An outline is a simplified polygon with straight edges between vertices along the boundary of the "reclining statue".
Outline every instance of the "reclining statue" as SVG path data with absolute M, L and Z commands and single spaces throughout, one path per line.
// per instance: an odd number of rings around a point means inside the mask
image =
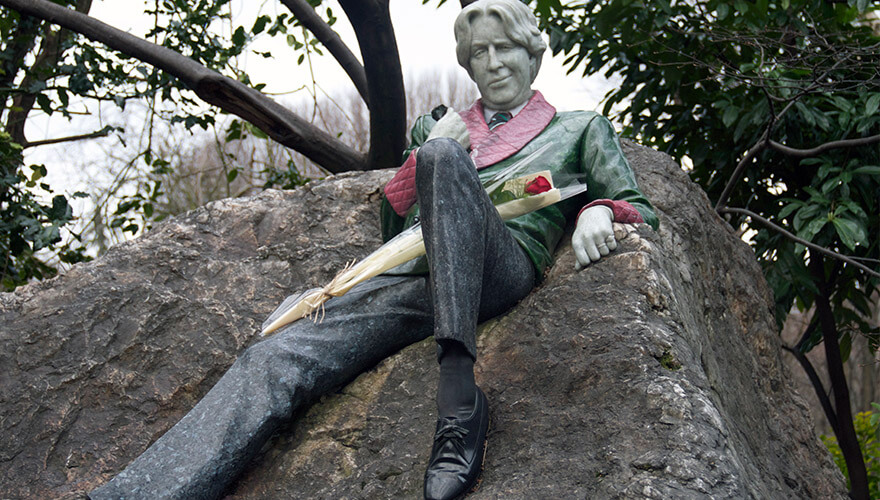
M 455 499 L 470 491 L 480 475 L 488 427 L 488 400 L 474 382 L 475 336 L 478 323 L 509 310 L 539 283 L 568 222 L 575 221 L 572 243 L 579 270 L 617 248 L 611 222 L 646 223 L 657 229 L 658 221 L 648 200 L 641 194 L 609 120 L 593 112 L 558 112 L 532 86 L 546 48 L 531 10 L 517 0 L 479 0 L 463 9 L 454 24 L 458 60 L 478 86 L 481 98 L 461 114 L 450 110 L 438 120 L 428 115 L 419 118 L 412 129 L 412 142 L 402 166 L 386 186 L 381 211 L 383 237 L 387 239 L 420 221 L 427 254 L 389 273 L 371 279 L 326 303 L 322 322 L 299 321 L 282 328 L 275 335 L 248 348 L 195 407 L 116 477 L 90 493 L 90 499 L 211 499 L 220 497 L 261 447 L 297 409 L 349 381 L 406 346 L 433 335 L 437 343 L 440 372 L 437 397 L 438 418 L 424 485 L 425 499 Z M 505 222 L 500 219 L 480 180 L 534 152 L 539 152 L 532 164 L 555 175 L 578 175 L 586 177 L 587 193 Z

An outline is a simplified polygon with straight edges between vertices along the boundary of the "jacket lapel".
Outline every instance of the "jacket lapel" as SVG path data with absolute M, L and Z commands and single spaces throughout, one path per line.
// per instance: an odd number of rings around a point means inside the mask
M 555 108 L 547 102 L 539 91 L 535 91 L 526 106 L 507 123 L 490 131 L 484 119 L 482 103 L 480 98 L 469 108 L 460 114 L 470 134 L 471 146 L 470 155 L 478 170 L 499 162 L 511 156 L 517 152 L 543 131 L 556 114 Z

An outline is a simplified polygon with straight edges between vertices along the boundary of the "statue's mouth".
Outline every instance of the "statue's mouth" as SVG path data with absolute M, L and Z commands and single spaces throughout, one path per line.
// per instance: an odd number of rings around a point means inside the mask
M 509 80 L 510 76 L 511 75 L 507 75 L 500 78 L 491 81 L 488 86 L 491 87 L 496 87 L 505 85 L 508 80 Z

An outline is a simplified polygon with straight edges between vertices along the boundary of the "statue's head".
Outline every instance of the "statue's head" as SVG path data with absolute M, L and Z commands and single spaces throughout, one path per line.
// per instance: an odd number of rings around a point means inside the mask
M 454 30 L 457 45 L 456 50 L 458 60 L 478 86 L 484 105 L 492 109 L 511 109 L 527 101 L 532 94 L 531 85 L 537 75 L 546 46 L 540 35 L 536 19 L 529 8 L 518 0 L 479 0 L 464 8 L 455 21 Z

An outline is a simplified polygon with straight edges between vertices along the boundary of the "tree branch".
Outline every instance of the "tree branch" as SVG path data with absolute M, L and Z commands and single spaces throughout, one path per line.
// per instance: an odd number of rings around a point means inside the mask
M 783 345 L 782 348 L 792 354 L 802 367 L 806 374 L 818 398 L 827 419 L 835 435 L 839 435 L 839 426 L 836 413 L 820 378 L 812 365 L 805 355 L 796 348 Z
M 54 32 L 50 32 L 50 26 L 46 24 L 39 51 L 29 71 L 24 76 L 18 86 L 24 91 L 14 97 L 12 107 L 7 117 L 6 128 L 13 141 L 24 145 L 27 141 L 25 135 L 25 125 L 27 118 L 32 110 L 38 94 L 28 90 L 38 83 L 45 84 L 48 80 L 48 75 L 54 74 L 53 68 L 58 65 L 62 52 L 62 44 L 69 35 L 68 30 L 60 29 Z M 78 12 L 85 14 L 91 9 L 92 0 L 78 0 L 75 9 Z
M 824 152 L 832 149 L 854 147 L 869 145 L 880 142 L 880 134 L 862 138 L 833 141 L 825 143 L 813 148 L 807 149 L 799 149 L 789 147 L 771 140 L 768 143 L 771 148 L 780 152 L 786 155 L 798 158 L 807 158 L 817 156 Z
M 113 127 L 107 126 L 100 130 L 91 133 L 71 136 L 50 139 L 27 142 L 21 145 L 23 149 L 27 148 L 60 143 L 67 142 L 77 141 L 108 136 L 113 129 Z
M 8 58 L 0 62 L 0 92 L 4 93 L 9 93 L 14 86 L 13 84 L 19 72 L 19 67 L 25 59 L 25 57 L 34 47 L 37 38 L 37 34 L 41 26 L 41 22 L 35 19 L 28 20 L 23 18 L 17 23 L 15 36 L 10 40 L 6 41 L 6 51 Z M 0 115 L 6 108 L 8 98 L 4 98 L 0 100 Z
M 801 97 L 811 92 L 820 85 L 820 82 L 844 61 L 840 59 L 819 77 L 813 80 L 812 84 L 790 99 L 786 106 L 777 114 L 772 117 L 770 122 L 761 137 L 753 147 L 749 149 L 744 157 L 738 164 L 726 185 L 715 206 L 715 211 L 720 211 L 721 207 L 725 206 L 734 186 L 738 181 L 748 163 L 759 153 L 767 147 L 770 141 L 770 137 L 780 118 L 784 116 L 794 105 Z
M 297 20 L 323 44 L 333 56 L 348 75 L 366 104 L 370 107 L 366 74 L 363 66 L 337 33 L 316 13 L 314 7 L 310 6 L 305 0 L 280 0 L 293 13 Z
M 723 207 L 717 210 L 719 213 L 736 213 L 749 216 L 753 219 L 782 234 L 788 238 L 809 248 L 823 254 L 855 266 L 873 276 L 880 278 L 880 273 L 879 273 L 856 261 L 851 258 L 820 246 L 798 237 L 780 226 L 757 214 L 746 209 L 727 207 Z
M 725 205 L 735 185 L 741 176 L 744 169 L 759 153 L 765 149 L 767 145 L 768 131 L 765 131 L 761 138 L 753 147 L 748 150 L 745 156 L 741 159 L 724 188 L 715 206 L 715 211 L 720 211 Z
M 406 100 L 398 50 L 389 10 L 389 0 L 340 0 L 340 4 L 351 22 L 358 40 L 368 83 L 370 110 L 370 153 L 368 163 L 370 169 L 398 166 L 406 143 Z
M 129 56 L 148 63 L 178 78 L 206 102 L 235 115 L 253 124 L 279 143 L 298 151 L 333 173 L 352 170 L 365 170 L 367 166 L 364 155 L 356 151 L 259 92 L 231 78 L 219 74 L 172 50 L 149 42 L 119 30 L 90 17 L 57 5 L 47 0 L 0 0 L 0 4 L 21 12 L 62 26 Z

